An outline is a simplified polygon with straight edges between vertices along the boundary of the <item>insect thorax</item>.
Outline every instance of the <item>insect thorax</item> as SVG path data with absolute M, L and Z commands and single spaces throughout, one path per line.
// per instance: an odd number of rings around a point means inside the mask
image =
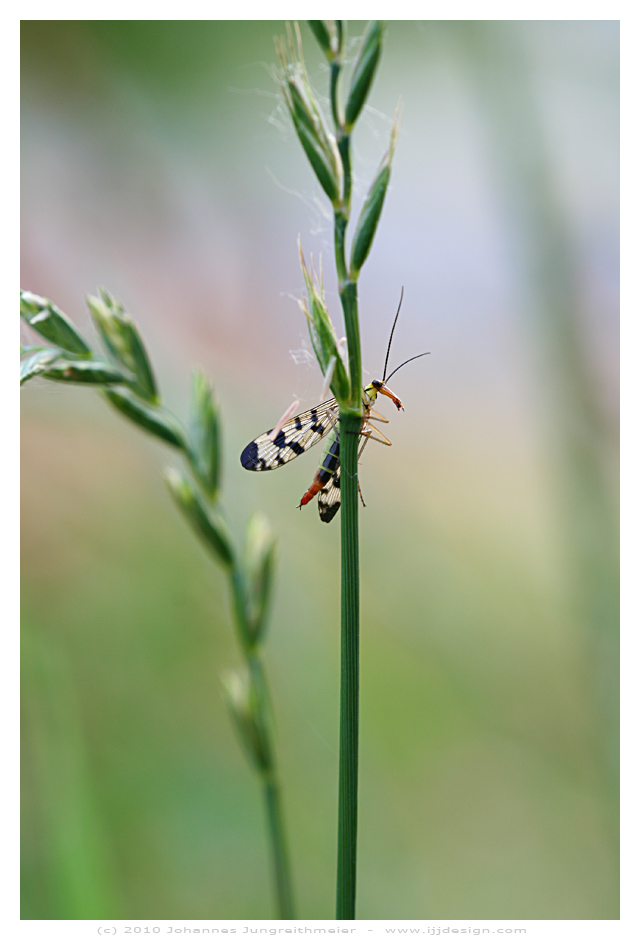
M 372 382 L 363 389 L 363 407 L 368 411 L 377 399 L 378 394 L 378 390 L 374 384 Z

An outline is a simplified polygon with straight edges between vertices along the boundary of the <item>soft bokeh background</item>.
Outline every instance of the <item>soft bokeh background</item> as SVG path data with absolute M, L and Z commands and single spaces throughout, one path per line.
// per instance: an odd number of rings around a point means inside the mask
M 379 235 L 360 282 L 364 366 L 378 377 L 402 284 L 405 298 L 391 361 L 432 351 L 393 378 L 407 411 L 385 407 L 393 449 L 368 447 L 362 470 L 362 669 L 359 917 L 366 918 L 465 918 L 604 919 L 618 917 L 616 779 L 618 200 L 618 24 L 612 21 L 391 22 L 370 106 L 355 137 L 357 192 L 361 198 L 385 147 L 397 98 L 404 99 L 403 125 Z M 82 296 L 102 283 L 119 297 L 141 325 L 168 405 L 184 417 L 192 365 L 201 365 L 215 383 L 224 416 L 224 498 L 236 534 L 254 508 L 264 509 L 279 537 L 278 582 L 267 649 L 300 917 L 332 918 L 336 848 L 339 613 L 339 523 L 320 525 L 315 507 L 296 512 L 320 454 L 309 454 L 277 473 L 248 475 L 237 460 L 243 445 L 273 423 L 295 397 L 309 408 L 321 391 L 317 368 L 304 359 L 305 325 L 294 299 L 302 293 L 295 238 L 324 261 L 328 300 L 339 322 L 339 305 L 331 272 L 331 229 L 321 196 L 281 107 L 268 71 L 282 22 L 85 22 L 23 22 L 23 286 L 50 297 L 90 334 Z M 273 916 L 260 794 L 225 713 L 217 677 L 238 660 L 225 581 L 184 526 L 160 479 L 172 455 L 119 418 L 92 391 L 34 381 L 23 391 L 23 918 L 257 918 Z M 307 28 L 302 27 L 311 75 L 324 96 L 328 80 Z M 353 43 L 363 24 L 348 27 Z

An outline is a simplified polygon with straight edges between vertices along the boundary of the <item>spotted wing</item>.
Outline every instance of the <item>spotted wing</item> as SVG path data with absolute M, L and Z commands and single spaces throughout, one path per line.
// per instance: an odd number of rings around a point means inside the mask
M 319 513 L 321 521 L 328 523 L 334 518 L 340 508 L 341 502 L 340 479 L 340 467 L 338 466 L 330 481 L 318 494 L 318 503 Z
M 270 437 L 272 431 L 264 433 L 245 447 L 240 458 L 242 466 L 249 470 L 269 470 L 281 466 L 303 453 L 315 444 L 329 431 L 335 426 L 338 420 L 338 406 L 336 400 L 332 398 L 287 421 L 278 432 L 274 439 Z

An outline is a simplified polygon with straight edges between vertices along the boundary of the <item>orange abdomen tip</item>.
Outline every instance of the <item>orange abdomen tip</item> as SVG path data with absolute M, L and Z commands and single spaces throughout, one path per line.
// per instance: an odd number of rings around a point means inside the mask
M 315 480 L 312 484 L 302 497 L 300 503 L 300 508 L 304 505 L 308 504 L 314 497 L 323 487 L 323 484 Z

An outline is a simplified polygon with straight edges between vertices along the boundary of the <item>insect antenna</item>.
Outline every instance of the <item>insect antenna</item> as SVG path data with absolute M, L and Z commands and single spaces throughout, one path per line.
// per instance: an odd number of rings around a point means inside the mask
M 397 322 L 401 307 L 403 299 L 403 293 L 404 289 L 402 286 L 401 291 L 401 295 L 396 315 L 393 324 L 387 349 L 385 361 L 382 381 L 385 382 L 386 380 L 386 373 L 390 351 L 392 341 L 395 328 Z
M 391 345 L 396 325 L 399 315 L 403 299 L 404 288 L 402 286 L 400 300 L 393 324 L 387 349 L 382 382 L 387 383 L 387 376 L 386 374 Z M 405 365 L 414 360 L 430 354 L 428 351 L 417 355 L 410 358 L 394 369 L 388 378 L 390 378 Z
M 419 354 L 410 358 L 404 362 L 395 369 L 393 371 L 389 377 L 389 379 L 400 369 L 405 365 L 414 360 L 430 354 L 430 352 L 425 352 L 420 354 Z

